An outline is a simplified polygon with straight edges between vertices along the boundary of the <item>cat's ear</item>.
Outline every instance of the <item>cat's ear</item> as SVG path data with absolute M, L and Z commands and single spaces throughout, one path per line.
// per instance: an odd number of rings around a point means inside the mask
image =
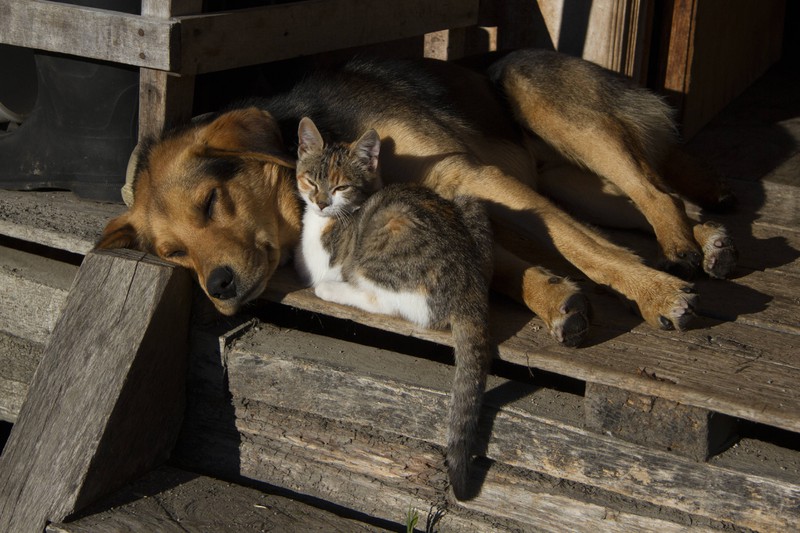
M 312 153 L 317 153 L 323 151 L 324 142 L 321 135 L 312 120 L 308 117 L 304 117 L 300 121 L 298 128 L 298 157 L 302 157 L 307 154 Z
M 352 153 L 361 160 L 370 171 L 376 171 L 378 164 L 378 159 L 380 151 L 380 138 L 376 130 L 370 129 L 360 137 L 353 146 Z

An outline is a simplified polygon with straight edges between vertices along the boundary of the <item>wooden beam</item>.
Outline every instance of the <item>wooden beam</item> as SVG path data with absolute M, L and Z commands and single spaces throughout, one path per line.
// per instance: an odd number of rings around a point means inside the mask
M 179 22 L 169 19 L 160 19 L 100 9 L 72 5 L 42 0 L 0 0 L 0 42 L 7 44 L 56 52 L 119 63 L 168 71 L 178 70 L 179 34 L 176 30 Z
M 161 70 L 142 68 L 140 74 L 139 119 L 138 136 L 140 141 L 146 137 L 158 135 L 166 127 L 185 122 L 191 118 L 194 98 L 195 77 L 191 75 L 178 76 Z M 202 12 L 202 0 L 143 0 L 141 10 L 143 16 L 161 18 L 166 20 L 177 15 L 196 14 Z
M 365 524 L 287 497 L 271 494 L 252 488 L 226 482 L 169 467 L 160 467 L 101 502 L 101 511 L 66 523 L 48 525 L 47 533 L 128 533 L 205 531 L 217 533 L 260 533 L 266 531 L 322 531 L 330 533 L 374 533 L 378 530 Z
M 429 32 L 475 25 L 478 19 L 479 0 L 444 0 L 437 2 L 422 0 L 317 0 L 216 13 L 185 15 L 197 11 L 195 0 L 175 1 L 168 4 L 145 1 L 142 16 L 39 0 L 0 0 L 0 42 L 188 75 L 227 69 L 322 52 L 422 35 Z
M 499 358 L 513 363 L 673 401 L 798 432 L 800 428 L 800 398 L 794 392 L 800 379 L 800 370 L 794 361 L 796 335 L 749 326 L 738 322 L 715 324 L 714 330 L 698 329 L 682 332 L 666 332 L 653 330 L 630 315 L 624 315 L 618 302 L 589 293 L 596 317 L 589 340 L 590 345 L 576 350 L 558 345 L 544 333 L 540 320 L 521 306 L 499 299 L 492 307 L 492 332 L 498 343 Z M 367 313 L 358 309 L 322 301 L 300 283 L 292 272 L 280 268 L 270 281 L 264 296 L 271 300 L 295 307 L 442 344 L 452 344 L 450 332 L 424 329 L 398 318 Z M 709 382 L 708 375 L 716 376 Z
M 433 3 L 428 0 L 313 0 L 251 9 L 193 16 L 179 17 L 181 33 L 181 73 L 194 74 L 238 67 L 415 36 L 438 30 L 463 27 L 477 24 L 479 0 L 441 0 Z
M 209 373 L 218 372 L 217 390 L 227 382 L 232 399 L 221 392 L 217 404 L 205 399 L 201 430 L 183 436 L 175 454 L 185 467 L 209 469 L 219 475 L 240 475 L 316 496 L 374 516 L 392 517 L 403 505 L 439 504 L 442 498 L 444 429 L 452 367 L 419 358 L 261 323 L 241 334 L 213 363 L 193 358 L 193 365 L 202 365 L 202 387 L 193 387 L 193 394 L 213 394 Z M 590 527 L 604 532 L 626 513 L 664 508 L 687 514 L 686 518 L 701 524 L 700 518 L 767 531 L 785 529 L 800 518 L 800 486 L 795 482 L 701 463 L 581 429 L 573 422 L 546 418 L 543 413 L 549 397 L 531 385 L 490 377 L 477 453 L 491 460 L 488 470 L 477 469 L 474 478 L 482 491 L 473 501 L 448 505 L 448 518 L 458 516 L 461 506 L 521 523 L 520 529 L 563 530 L 565 517 L 576 524 L 579 516 Z M 643 517 L 627 516 L 617 524 L 622 530 L 641 530 L 633 525 Z M 585 493 L 598 496 L 590 506 L 580 500 Z M 618 504 L 625 500 L 638 502 L 633 508 Z
M 585 401 L 585 411 L 586 427 L 601 434 L 612 436 L 650 448 L 678 454 L 697 461 L 703 461 L 719 451 L 734 438 L 735 420 L 730 417 L 699 408 L 648 395 L 634 393 L 629 391 L 590 382 L 586 384 Z
M 95 251 L 86 257 L 45 350 L 0 461 L 0 531 L 41 532 L 47 520 L 59 520 L 139 476 L 166 459 L 176 439 L 183 410 L 191 283 L 188 272 L 135 251 Z

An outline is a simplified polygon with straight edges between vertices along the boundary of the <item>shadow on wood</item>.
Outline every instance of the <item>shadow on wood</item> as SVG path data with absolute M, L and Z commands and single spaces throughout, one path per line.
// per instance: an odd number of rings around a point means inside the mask
M 0 531 L 42 531 L 47 520 L 60 520 L 150 470 L 156 464 L 166 460 L 174 444 L 183 414 L 191 281 L 185 271 L 138 252 L 120 251 L 91 252 L 84 260 L 29 389 L 28 395 L 0 460 Z

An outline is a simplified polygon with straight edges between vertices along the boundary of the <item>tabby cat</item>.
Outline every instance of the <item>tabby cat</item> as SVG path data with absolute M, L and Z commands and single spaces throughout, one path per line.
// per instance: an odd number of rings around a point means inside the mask
M 297 186 L 306 204 L 301 242 L 296 253 L 297 270 L 324 300 L 357 307 L 370 312 L 400 316 L 423 327 L 444 328 L 450 324 L 454 341 L 456 367 L 448 423 L 447 463 L 450 482 L 458 498 L 468 497 L 467 484 L 472 442 L 475 438 L 486 377 L 493 353 L 488 327 L 488 281 L 491 274 L 492 248 L 491 229 L 483 207 L 473 199 L 461 197 L 448 201 L 422 186 L 394 185 L 382 188 L 378 167 L 380 140 L 376 130 L 369 130 L 352 144 L 338 143 L 325 144 L 317 128 L 309 118 L 303 118 L 298 129 Z

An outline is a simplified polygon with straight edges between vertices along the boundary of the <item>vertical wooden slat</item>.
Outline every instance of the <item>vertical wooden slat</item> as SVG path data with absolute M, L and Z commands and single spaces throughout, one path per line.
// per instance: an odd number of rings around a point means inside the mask
M 177 75 L 153 69 L 141 68 L 140 76 L 139 139 L 159 134 L 167 126 L 176 124 L 187 120 L 191 117 L 194 95 L 195 75 Z M 143 16 L 166 18 L 176 16 L 200 13 L 202 9 L 202 0 L 142 0 L 141 12 Z M 172 50 L 171 53 L 178 54 L 178 50 Z
M 134 251 L 104 251 L 89 253 L 81 267 L 31 383 L 26 398 L 0 460 L 0 531 L 17 533 L 42 532 L 47 520 L 59 521 L 166 460 L 176 440 L 183 413 L 191 288 L 188 272 Z

